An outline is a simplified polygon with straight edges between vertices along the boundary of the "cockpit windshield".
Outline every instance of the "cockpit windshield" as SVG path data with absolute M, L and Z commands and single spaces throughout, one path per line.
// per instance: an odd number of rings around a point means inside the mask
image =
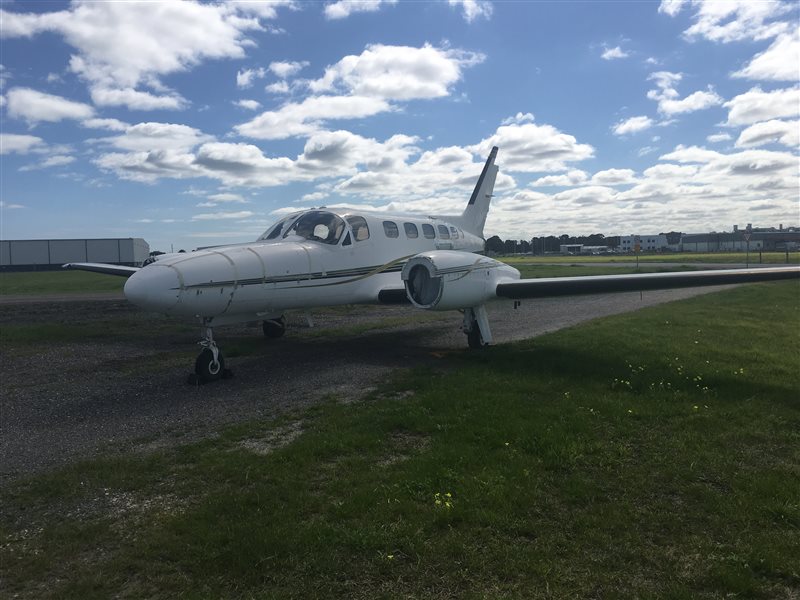
M 257 239 L 260 241 L 278 239 L 288 226 L 300 213 L 296 212 L 285 217 L 272 226 L 263 234 Z
M 332 213 L 325 211 L 314 210 L 303 213 L 283 234 L 284 238 L 295 235 L 310 241 L 316 241 L 333 245 L 338 244 L 345 229 L 345 223 L 343 219 Z

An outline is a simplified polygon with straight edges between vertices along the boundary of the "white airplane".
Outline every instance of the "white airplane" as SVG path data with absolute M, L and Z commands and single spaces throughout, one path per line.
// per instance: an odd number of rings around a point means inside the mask
M 493 342 L 485 304 L 499 298 L 519 299 L 552 296 L 660 289 L 800 278 L 800 268 L 789 267 L 520 280 L 518 269 L 480 254 L 484 249 L 483 231 L 497 173 L 495 146 L 490 153 L 465 210 L 458 216 L 416 217 L 367 214 L 357 211 L 320 208 L 297 212 L 278 221 L 254 242 L 158 256 L 140 268 L 94 263 L 69 263 L 63 267 L 127 276 L 124 292 L 127 300 L 144 309 L 198 322 L 202 327 L 202 350 L 195 362 L 196 381 L 207 382 L 221 378 L 226 373 L 223 356 L 213 338 L 215 326 L 262 320 L 265 337 L 281 337 L 285 332 L 284 310 L 348 304 L 394 304 L 408 302 L 419 309 L 463 311 L 463 328 L 470 347 L 481 347 Z

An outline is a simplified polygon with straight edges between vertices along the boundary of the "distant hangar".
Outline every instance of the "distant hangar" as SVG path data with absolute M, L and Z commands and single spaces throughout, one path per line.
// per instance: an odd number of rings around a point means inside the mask
M 0 270 L 11 271 L 45 270 L 58 268 L 67 262 L 97 262 L 139 267 L 148 258 L 150 251 L 149 245 L 143 238 L 103 238 L 101 239 L 55 239 L 33 240 L 0 240 Z

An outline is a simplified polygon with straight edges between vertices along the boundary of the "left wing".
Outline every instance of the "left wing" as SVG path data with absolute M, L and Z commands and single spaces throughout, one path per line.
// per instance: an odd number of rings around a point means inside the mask
M 641 291 L 717 285 L 800 279 L 800 267 L 769 267 L 767 268 L 714 270 L 636 274 L 531 279 L 498 282 L 495 290 L 497 297 L 515 299 L 636 291 Z
M 129 277 L 135 273 L 141 268 L 101 263 L 68 263 L 61 266 L 65 269 L 82 270 L 120 276 Z

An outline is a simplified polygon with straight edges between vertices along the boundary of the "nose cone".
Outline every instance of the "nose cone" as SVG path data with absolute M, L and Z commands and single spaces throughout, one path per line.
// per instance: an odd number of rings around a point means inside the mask
M 179 299 L 181 285 L 177 272 L 172 268 L 165 265 L 152 264 L 141 269 L 128 278 L 124 287 L 124 292 L 127 299 L 134 304 L 144 309 L 156 312 L 167 313 L 176 305 Z

